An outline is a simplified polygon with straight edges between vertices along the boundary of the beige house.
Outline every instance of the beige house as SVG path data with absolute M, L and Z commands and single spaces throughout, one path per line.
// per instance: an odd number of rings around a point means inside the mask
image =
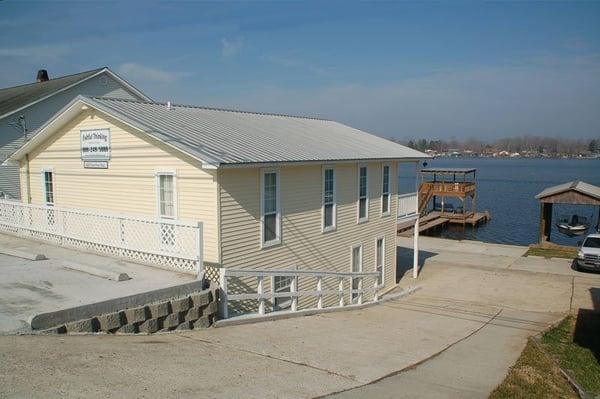
M 377 281 L 383 291 L 396 285 L 396 229 L 398 213 L 398 169 L 427 157 L 422 153 L 333 121 L 281 115 L 255 113 L 119 99 L 95 98 L 79 96 L 39 129 L 39 133 L 9 158 L 8 162 L 19 165 L 24 202 L 66 208 L 79 208 L 142 215 L 162 219 L 183 219 L 203 222 L 203 261 L 206 268 L 265 269 L 343 272 L 378 272 Z M 284 278 L 270 281 L 275 285 L 286 285 L 290 282 Z

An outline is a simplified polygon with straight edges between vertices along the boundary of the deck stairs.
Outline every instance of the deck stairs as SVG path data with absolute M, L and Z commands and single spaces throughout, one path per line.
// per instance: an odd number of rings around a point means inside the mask
M 421 185 L 419 190 L 419 194 L 418 213 L 421 215 L 426 208 L 433 195 L 434 188 L 433 185 Z

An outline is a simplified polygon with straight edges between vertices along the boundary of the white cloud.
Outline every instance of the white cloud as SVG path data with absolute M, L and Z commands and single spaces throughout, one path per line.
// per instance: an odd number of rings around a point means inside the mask
M 262 58 L 270 63 L 287 68 L 296 68 L 305 70 L 315 75 L 322 76 L 328 76 L 331 74 L 323 68 L 318 66 L 307 63 L 297 58 L 290 56 L 282 56 L 271 54 L 269 55 L 264 55 Z
M 231 41 L 225 38 L 221 38 L 221 55 L 226 58 L 235 57 L 241 50 L 244 44 L 242 40 L 240 39 L 235 40 Z
M 26 58 L 33 61 L 50 61 L 57 60 L 71 53 L 71 47 L 67 45 L 43 45 L 41 46 L 29 46 L 6 48 L 0 48 L 0 57 L 11 58 Z
M 180 78 L 182 74 L 177 72 L 167 71 L 131 62 L 122 64 L 117 69 L 118 73 L 123 75 L 127 78 L 130 78 L 137 81 L 148 81 L 156 83 L 170 83 Z
M 431 138 L 468 137 L 494 138 L 525 134 L 551 136 L 568 135 L 572 137 L 596 137 L 600 131 L 600 114 L 596 111 L 600 100 L 600 66 L 591 55 L 575 63 L 564 60 L 556 60 L 553 65 L 521 62 L 506 66 L 477 67 L 449 70 L 376 84 L 349 84 L 307 89 L 300 88 L 262 87 L 244 96 L 222 101 L 225 105 L 243 109 L 319 116 L 334 119 L 385 137 L 424 137 Z
M 285 67 L 290 68 L 299 66 L 299 62 L 297 60 L 290 57 L 281 56 L 273 55 L 266 55 L 262 58 L 269 62 L 276 65 Z

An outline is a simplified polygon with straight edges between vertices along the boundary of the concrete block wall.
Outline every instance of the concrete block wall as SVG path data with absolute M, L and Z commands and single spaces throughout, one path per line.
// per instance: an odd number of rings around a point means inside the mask
M 210 288 L 177 298 L 150 303 L 146 305 L 125 309 L 80 320 L 69 322 L 43 331 L 44 333 L 69 334 L 95 333 L 128 334 L 144 333 L 148 334 L 178 330 L 185 330 L 210 327 L 217 318 L 218 308 L 218 289 L 213 284 Z

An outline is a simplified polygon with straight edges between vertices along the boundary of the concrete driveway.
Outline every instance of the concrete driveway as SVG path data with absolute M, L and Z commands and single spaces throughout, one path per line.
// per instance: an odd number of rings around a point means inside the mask
M 469 265 L 443 264 L 426 264 L 418 281 L 421 288 L 410 296 L 361 310 L 183 333 L 145 336 L 0 336 L 0 397 L 13 398 L 31 397 L 100 398 L 140 397 L 217 398 L 306 398 L 330 395 L 337 392 L 339 397 L 471 397 L 484 398 L 501 381 L 524 347 L 527 337 L 540 331 L 578 307 L 593 306 L 590 290 L 600 282 L 594 275 L 586 279 L 573 276 Z M 415 285 L 413 279 L 406 278 L 401 281 L 402 286 Z
M 195 276 L 163 270 L 106 257 L 1 234 L 0 236 L 0 334 L 29 330 L 28 319 L 39 313 L 53 311 L 180 284 L 195 280 Z M 100 270 L 126 272 L 132 279 L 120 282 L 109 280 L 78 271 L 63 268 L 64 261 L 95 267 Z M 33 254 L 43 254 L 49 259 L 34 261 L 2 254 L 2 248 L 16 249 Z

